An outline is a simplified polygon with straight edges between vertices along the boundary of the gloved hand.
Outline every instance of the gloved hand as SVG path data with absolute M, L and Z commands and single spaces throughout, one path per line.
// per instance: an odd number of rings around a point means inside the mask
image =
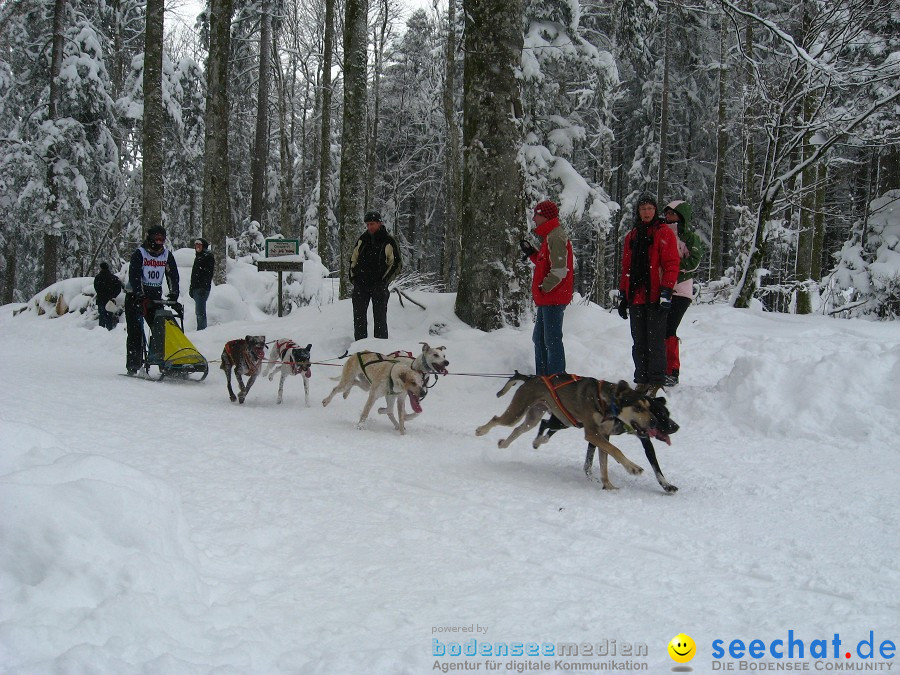
M 527 260 L 533 255 L 537 253 L 537 250 L 531 243 L 524 239 L 521 239 L 519 243 L 520 248 L 523 253 L 523 260 Z
M 170 291 L 167 296 L 167 300 L 170 302 L 177 302 L 179 295 L 180 294 L 176 291 Z
M 620 299 L 618 306 L 618 312 L 621 318 L 626 320 L 628 317 L 628 305 L 627 300 L 623 295 Z
M 659 305 L 661 310 L 667 311 L 671 308 L 672 302 L 672 289 L 664 287 L 660 289 L 660 294 Z

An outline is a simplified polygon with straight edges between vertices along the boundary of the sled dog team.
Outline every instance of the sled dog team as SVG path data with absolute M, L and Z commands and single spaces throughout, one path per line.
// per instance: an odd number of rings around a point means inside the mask
M 660 469 L 651 438 L 670 444 L 670 436 L 680 428 L 671 418 L 664 398 L 633 388 L 625 380 L 615 383 L 563 373 L 551 376 L 528 376 L 516 372 L 496 395 L 503 396 L 516 384 L 521 382 L 506 410 L 476 429 L 476 435 L 482 436 L 498 425 L 515 427 L 508 437 L 499 441 L 497 446 L 504 448 L 521 435 L 541 424 L 532 445 L 536 449 L 558 430 L 571 427 L 582 428 L 588 445 L 583 471 L 589 479 L 601 483 L 604 489 L 615 489 L 608 476 L 607 462 L 610 456 L 632 474 L 641 474 L 642 468 L 630 461 L 610 440 L 610 436 L 629 433 L 639 437 L 660 486 L 670 494 L 678 489 L 666 480 Z M 422 412 L 421 400 L 427 395 L 430 377 L 448 373 L 445 346 L 433 347 L 422 342 L 422 351 L 417 356 L 407 352 L 380 353 L 363 351 L 349 355 L 336 385 L 321 403 L 326 407 L 338 392 L 346 399 L 355 386 L 369 393 L 356 427 L 363 428 L 375 402 L 384 397 L 386 404 L 377 413 L 386 414 L 400 434 L 405 433 L 406 423 Z M 248 335 L 244 338 L 229 341 L 222 352 L 221 367 L 225 372 L 230 400 L 243 404 L 265 361 L 264 375 L 271 381 L 280 372 L 277 403 L 282 403 L 284 382 L 288 375 L 303 375 L 305 406 L 309 407 L 309 379 L 311 375 L 311 343 L 303 348 L 288 338 L 275 340 L 266 359 L 266 336 Z M 600 480 L 595 478 L 592 471 L 595 450 L 599 450 Z M 233 370 L 240 389 L 235 396 L 231 380 Z M 407 414 L 405 402 L 408 398 L 412 412 Z

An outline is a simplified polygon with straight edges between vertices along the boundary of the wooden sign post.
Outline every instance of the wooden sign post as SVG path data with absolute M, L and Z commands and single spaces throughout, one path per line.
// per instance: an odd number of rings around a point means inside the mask
M 265 243 L 266 259 L 259 259 L 256 264 L 259 271 L 274 271 L 278 273 L 278 316 L 283 317 L 283 272 L 303 271 L 303 260 L 270 260 L 273 258 L 298 255 L 299 251 L 299 240 L 277 239 L 266 239 Z

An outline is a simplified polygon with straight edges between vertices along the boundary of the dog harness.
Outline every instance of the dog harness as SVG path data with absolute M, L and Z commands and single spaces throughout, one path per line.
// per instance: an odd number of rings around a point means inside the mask
M 245 340 L 239 339 L 226 342 L 225 351 L 236 365 L 239 361 L 243 362 L 243 369 L 246 374 L 253 376 L 257 374 L 260 366 L 261 360 L 253 360 L 250 349 Z M 235 348 L 240 349 L 239 358 L 235 358 L 234 352 Z M 241 344 L 243 347 L 241 350 Z
M 301 371 L 298 363 L 293 360 L 293 354 L 291 361 L 285 361 L 287 354 L 296 348 L 301 348 L 295 342 L 289 339 L 282 340 L 276 340 L 275 345 L 276 351 L 278 352 L 280 361 L 284 364 L 290 365 L 292 374 L 296 375 L 300 373 Z
M 606 381 L 598 380 L 597 390 L 598 396 L 598 404 L 605 418 L 607 415 L 607 411 L 603 409 L 603 398 L 602 387 Z M 614 396 L 612 396 L 609 408 L 609 412 L 613 418 L 617 418 L 621 411 Z
M 548 376 L 540 376 L 548 390 L 553 400 L 559 409 L 569 421 L 572 426 L 578 426 L 578 423 L 574 416 L 564 407 L 557 393 L 558 390 L 582 379 L 581 377 L 573 374 L 561 373 Z M 556 383 L 553 382 L 553 378 L 556 378 Z

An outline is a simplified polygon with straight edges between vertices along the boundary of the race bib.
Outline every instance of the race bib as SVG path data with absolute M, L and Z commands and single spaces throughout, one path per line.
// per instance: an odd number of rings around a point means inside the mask
M 143 258 L 141 279 L 144 287 L 161 287 L 165 274 L 166 267 L 169 255 L 169 251 L 165 248 L 159 255 L 154 256 L 147 251 L 142 247 L 139 247 Z

